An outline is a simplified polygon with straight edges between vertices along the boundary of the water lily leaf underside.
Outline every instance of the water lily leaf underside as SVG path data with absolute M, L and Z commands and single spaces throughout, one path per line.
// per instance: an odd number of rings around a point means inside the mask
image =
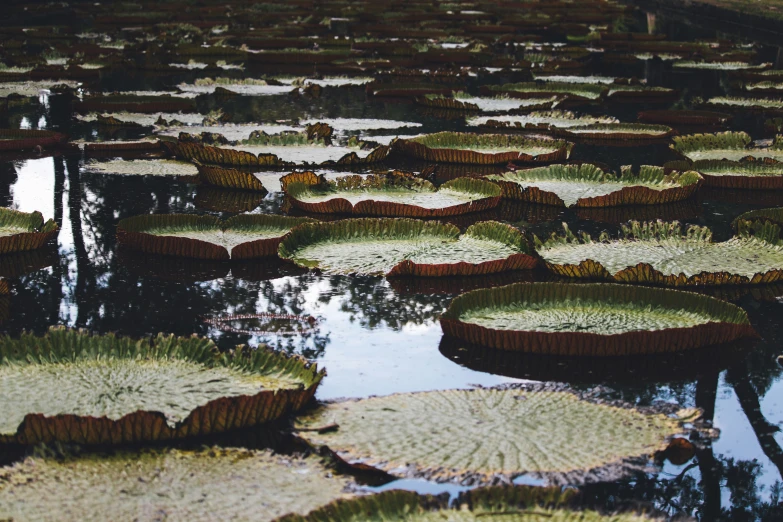
M 730 342 L 742 337 L 756 335 L 745 312 L 737 306 L 707 296 L 664 289 L 623 285 L 597 284 L 520 283 L 498 288 L 476 290 L 456 297 L 440 320 L 445 334 L 478 345 L 499 349 L 554 355 L 603 356 L 632 355 L 681 351 Z
M 43 338 L 24 333 L 20 339 L 0 338 L 0 398 L 7 406 L 0 414 L 0 441 L 28 444 L 56 441 L 90 444 L 120 443 L 147 440 L 164 440 L 219 432 L 274 420 L 287 412 L 301 408 L 313 395 L 324 374 L 301 359 L 266 350 L 220 355 L 211 341 L 199 338 L 158 337 L 141 341 L 109 335 L 98 336 L 62 329 L 51 329 Z
M 427 222 L 405 218 L 389 219 L 364 218 L 325 223 L 305 224 L 293 230 L 280 244 L 279 255 L 303 267 L 318 268 L 329 273 L 343 274 L 439 276 L 488 274 L 510 270 L 532 268 L 537 262 L 529 253 L 525 238 L 517 229 L 501 223 L 489 221 L 474 224 L 461 236 L 456 226 L 437 222 Z
M 301 431 L 300 436 L 317 446 L 326 446 L 344 460 L 373 466 L 398 477 L 422 477 L 435 480 L 479 484 L 516 477 L 525 474 L 546 478 L 554 483 L 578 483 L 620 476 L 631 467 L 634 460 L 647 457 L 664 447 L 666 439 L 683 431 L 681 420 L 660 414 L 647 414 L 634 409 L 599 404 L 582 399 L 567 391 L 500 389 L 451 390 L 401 394 L 327 404 L 297 420 L 297 427 L 310 429 L 327 425 L 338 425 L 338 429 L 329 432 Z

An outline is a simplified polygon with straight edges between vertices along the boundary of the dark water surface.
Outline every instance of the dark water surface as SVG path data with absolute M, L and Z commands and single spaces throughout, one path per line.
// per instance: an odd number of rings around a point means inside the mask
M 618 482 L 588 486 L 585 491 L 610 508 L 620 497 L 652 502 L 670 514 L 694 514 L 705 520 L 773 520 L 783 484 L 783 437 L 778 428 L 783 420 L 783 381 L 776 357 L 782 353 L 783 287 L 753 291 L 739 289 L 730 297 L 746 310 L 763 339 L 756 344 L 688 356 L 638 360 L 592 361 L 499 355 L 496 361 L 471 356 L 470 348 L 443 338 L 437 319 L 455 295 L 476 281 L 389 281 L 383 278 L 330 276 L 309 273 L 279 262 L 225 265 L 145 256 L 118 251 L 114 228 L 120 219 L 138 214 L 190 212 L 231 216 L 214 210 L 221 200 L 244 197 L 257 212 L 280 212 L 281 196 L 273 193 L 264 198 L 161 178 L 138 178 L 85 173 L 79 154 L 0 162 L 0 204 L 26 211 L 38 210 L 61 226 L 55 250 L 19 257 L 13 267 L 41 268 L 11 279 L 12 295 L 4 306 L 1 330 L 13 336 L 25 330 L 40 332 L 55 324 L 142 337 L 161 332 L 207 335 L 225 349 L 240 343 L 264 343 L 308 357 L 329 370 L 317 398 L 351 397 L 518 382 L 523 379 L 565 381 L 578 388 L 605 387 L 605 395 L 643 406 L 661 401 L 705 408 L 721 436 L 684 466 L 664 462 L 662 472 L 636 475 Z M 222 107 L 236 121 L 268 121 L 278 118 L 372 117 L 421 122 L 415 132 L 463 129 L 462 120 L 437 119 L 411 104 L 366 98 L 363 88 L 326 88 L 319 99 L 290 99 L 286 96 L 231 98 Z M 737 197 L 736 193 L 704 190 L 695 202 L 657 210 L 657 217 L 712 227 L 717 241 L 731 236 L 730 221 L 749 209 L 783 205 L 783 193 Z M 589 73 L 644 78 L 651 84 L 682 89 L 681 107 L 689 108 L 693 95 L 705 97 L 728 92 L 725 73 L 675 71 L 658 59 L 635 66 L 603 64 L 598 60 Z M 264 312 L 307 314 L 320 319 L 316 333 L 288 338 L 262 337 L 222 332 L 204 322 L 206 317 Z M 564 220 L 574 230 L 617 232 L 620 222 L 610 216 L 604 222 L 569 211 L 508 204 L 492 216 L 541 235 L 558 229 Z M 57 129 L 77 138 L 96 139 L 97 127 L 72 121 L 69 104 L 56 95 L 42 98 L 40 105 L 10 114 L 7 126 Z M 619 148 L 576 145 L 571 159 L 600 161 L 616 169 L 625 164 L 659 164 L 675 158 L 666 146 Z M 114 72 L 102 79 L 103 89 L 169 89 L 198 75 L 186 72 L 180 77 L 143 77 Z M 728 37 L 659 17 L 659 30 L 676 39 Z M 461 487 L 417 481 L 395 481 L 380 488 L 403 487 L 427 492 L 458 491 Z M 733 126 L 762 139 L 762 119 L 742 116 Z M 631 122 L 642 104 L 611 106 L 609 113 Z M 491 283 L 548 279 L 545 272 L 499 278 Z M 779 50 L 763 46 L 759 58 L 774 61 Z M 475 85 L 515 79 L 486 76 L 475 78 Z M 250 321 L 233 324 L 238 328 L 259 326 Z

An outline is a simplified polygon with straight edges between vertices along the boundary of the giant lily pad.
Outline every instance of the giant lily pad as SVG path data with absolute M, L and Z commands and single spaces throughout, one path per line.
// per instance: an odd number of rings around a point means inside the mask
M 504 164 L 511 161 L 538 163 L 545 163 L 566 160 L 570 154 L 571 144 L 561 140 L 537 139 L 497 134 L 480 134 L 449 132 L 440 132 L 406 140 L 398 140 L 393 147 L 402 153 L 421 160 L 449 163 L 488 164 Z
M 414 476 L 443 481 L 479 483 L 510 479 L 524 474 L 543 477 L 555 483 L 579 483 L 623 474 L 636 459 L 643 459 L 664 448 L 666 439 L 683 431 L 682 419 L 584 400 L 567 391 L 481 388 L 470 390 L 451 390 L 395 395 L 327 404 L 297 420 L 297 426 L 309 430 L 328 425 L 339 427 L 331 431 L 301 431 L 300 435 L 314 445 L 326 446 L 344 460 L 373 466 L 396 476 Z M 690 411 L 683 417 L 692 418 L 694 412 Z
M 190 177 L 198 175 L 199 171 L 192 163 L 163 159 L 152 159 L 148 160 L 114 160 L 102 162 L 96 161 L 91 161 L 85 165 L 85 171 L 90 173 L 107 174 L 127 175 L 131 176 L 142 175 L 184 177 Z
M 757 190 L 783 189 L 783 163 L 762 161 L 735 161 L 713 160 L 701 160 L 693 163 L 690 168 L 697 171 L 703 176 L 706 186 L 738 189 Z
M 504 197 L 521 201 L 571 207 L 599 207 L 629 205 L 653 205 L 681 201 L 692 196 L 699 186 L 702 178 L 695 172 L 672 172 L 667 175 L 662 167 L 642 166 L 639 173 L 633 173 L 630 167 L 624 167 L 620 176 L 607 172 L 592 164 L 570 165 L 559 165 L 554 165 L 487 176 L 486 178 L 500 184 Z
M 187 84 L 183 83 L 176 86 L 183 92 L 203 94 L 214 94 L 217 88 L 222 88 L 237 94 L 253 96 L 286 94 L 292 90 L 291 85 L 280 85 L 275 82 L 271 85 L 268 81 L 249 78 L 243 79 L 221 78 L 204 78 L 202 79 L 196 79 L 193 84 Z
M 288 174 L 281 181 L 283 188 L 295 206 L 307 212 L 324 213 L 338 213 L 395 217 L 399 216 L 423 218 L 428 217 L 442 217 L 482 211 L 495 207 L 500 202 L 501 190 L 493 184 L 482 180 L 463 178 L 450 181 L 437 188 L 429 182 L 401 172 L 365 176 L 348 176 L 329 181 L 310 172 Z
M 619 120 L 613 117 L 606 116 L 578 115 L 570 111 L 552 110 L 554 111 L 536 111 L 521 115 L 481 116 L 467 119 L 466 124 L 470 126 L 493 127 L 497 128 L 542 129 L 546 130 L 557 129 L 600 123 L 615 123 Z
M 552 108 L 559 99 L 555 97 L 541 99 L 533 98 L 528 99 L 512 98 L 505 96 L 485 97 L 473 96 L 463 92 L 455 92 L 450 96 L 445 96 L 441 94 L 430 94 L 416 99 L 417 103 L 428 107 L 466 111 L 501 112 L 524 109 L 528 110 Z
M 641 513 L 629 512 L 606 514 L 582 507 L 575 491 L 552 487 L 508 486 L 496 486 L 464 491 L 450 507 L 448 500 L 430 496 L 421 496 L 413 492 L 400 490 L 387 491 L 374 495 L 337 500 L 304 516 L 296 514 L 287 515 L 275 522 L 363 522 L 370 520 L 420 522 L 478 522 L 487 518 L 507 522 L 544 522 L 548 521 L 567 522 L 642 522 L 652 520 Z
M 698 285 L 754 284 L 775 282 L 783 279 L 783 243 L 779 236 L 780 230 L 773 226 L 748 227 L 726 242 L 712 243 L 712 231 L 705 227 L 691 226 L 684 232 L 678 222 L 659 222 L 633 223 L 629 226 L 623 226 L 623 236 L 613 240 L 605 233 L 594 239 L 587 234 L 575 235 L 564 225 L 565 233 L 562 237 L 555 234 L 544 243 L 536 238 L 536 249 L 548 268 L 558 275 L 580 278 L 596 278 L 619 282 L 659 284 L 673 286 Z
M 746 212 L 737 217 L 734 221 L 733 224 L 736 229 L 740 222 L 750 222 L 745 224 L 746 227 L 755 222 L 767 222 L 779 226 L 783 226 L 783 208 L 768 208 L 764 209 L 759 209 Z
M 98 112 L 110 112 L 123 111 L 143 113 L 176 112 L 184 111 L 189 112 L 195 110 L 195 103 L 192 99 L 170 96 L 144 96 L 107 95 L 86 97 L 74 105 L 76 111 L 81 113 Z
M 320 269 L 330 273 L 380 275 L 394 276 L 401 275 L 436 276 L 489 274 L 508 270 L 533 268 L 537 261 L 530 256 L 525 238 L 517 229 L 501 223 L 489 221 L 472 225 L 461 237 L 457 226 L 434 222 L 426 222 L 410 219 L 365 219 L 344 220 L 330 223 L 309 223 L 296 228 L 280 243 L 279 256 L 304 267 Z
M 183 132 L 196 135 L 204 133 L 211 134 L 219 134 L 229 141 L 240 141 L 249 139 L 252 134 L 266 133 L 267 134 L 276 134 L 286 132 L 300 132 L 304 130 L 303 126 L 272 123 L 270 124 L 231 124 L 209 125 L 191 125 L 169 126 L 156 130 L 156 134 L 163 136 L 177 137 Z
M 636 145 L 641 141 L 647 141 L 667 139 L 674 133 L 672 128 L 664 125 L 629 123 L 594 123 L 592 124 L 572 126 L 562 128 L 557 130 L 557 134 L 566 138 L 605 142 L 625 142 L 631 145 Z
M 745 158 L 769 158 L 777 160 L 783 159 L 783 145 L 776 140 L 770 147 L 760 147 L 748 148 L 752 140 L 746 132 L 723 132 L 712 134 L 697 134 L 674 137 L 674 144 L 669 147 L 681 155 L 693 161 L 704 160 L 725 160 L 736 161 Z
M 42 337 L 23 333 L 20 339 L 0 338 L 0 397 L 7 406 L 0 412 L 0 442 L 30 444 L 53 441 L 98 444 L 170 439 L 220 432 L 274 420 L 289 411 L 299 409 L 312 397 L 325 373 L 301 359 L 263 349 L 220 354 L 212 342 L 198 337 L 180 338 L 160 335 L 153 339 L 137 340 L 110 335 L 92 336 L 83 332 L 54 328 Z
M 572 100 L 597 101 L 607 94 L 608 90 L 606 86 L 600 84 L 590 83 L 556 82 L 525 82 L 520 83 L 489 86 L 483 89 L 492 93 L 501 93 L 508 96 L 524 98 L 535 97 L 550 97 L 560 95 L 566 95 Z
M 112 122 L 113 125 L 122 126 L 123 124 L 131 126 L 151 126 L 164 122 L 168 124 L 172 122 L 177 122 L 181 125 L 201 125 L 208 115 L 196 113 L 154 112 L 148 113 L 119 111 L 98 113 L 92 112 L 82 115 L 76 114 L 75 118 L 80 121 L 91 123 L 92 122 Z
M 684 60 L 677 60 L 672 63 L 673 68 L 685 69 L 708 70 L 729 71 L 750 70 L 759 71 L 768 69 L 773 65 L 770 63 L 766 63 L 755 65 L 746 62 L 734 61 L 706 61 Z
M 117 238 L 120 245 L 150 253 L 172 255 L 204 259 L 245 259 L 274 256 L 282 237 L 297 225 L 311 221 L 306 218 L 295 218 L 283 216 L 259 214 L 239 215 L 222 222 L 216 217 L 181 214 L 151 214 L 122 219 L 117 226 Z
M 522 283 L 497 288 L 476 290 L 455 298 L 440 320 L 445 334 L 491 348 L 557 355 L 615 356 L 688 350 L 733 341 L 742 337 L 756 335 L 746 313 L 739 307 L 707 296 L 666 289 L 607 284 L 597 284 Z
M 293 166 L 299 164 L 330 164 L 345 165 L 374 163 L 385 159 L 389 151 L 389 146 L 380 146 L 372 149 L 344 146 L 329 146 L 315 141 L 303 140 L 291 140 L 282 134 L 277 141 L 274 136 L 267 136 L 263 143 L 250 140 L 245 143 L 218 147 L 185 141 L 171 142 L 164 142 L 166 147 L 179 158 L 198 161 L 203 164 L 249 166 Z
M 10 209 L 0 208 L 0 254 L 33 250 L 40 248 L 57 235 L 58 231 L 57 224 L 51 219 L 45 222 L 40 212 L 26 213 Z
M 68 519 L 88 521 L 115 520 L 247 520 L 270 521 L 279 516 L 291 513 L 303 514 L 333 500 L 346 496 L 344 490 L 351 482 L 327 468 L 315 457 L 274 455 L 269 451 L 214 448 L 194 450 L 150 449 L 137 452 L 125 451 L 108 454 L 67 455 L 63 458 L 31 457 L 17 464 L 0 470 L 0 518 L 17 520 L 41 520 Z
M 36 149 L 46 149 L 64 144 L 69 138 L 65 135 L 57 132 L 44 130 L 16 129 L 0 129 L 0 152 L 5 151 L 11 151 Z
M 705 103 L 706 106 L 724 109 L 751 110 L 767 110 L 778 111 L 783 110 L 783 100 L 770 98 L 755 98 L 732 96 L 719 96 L 708 99 Z

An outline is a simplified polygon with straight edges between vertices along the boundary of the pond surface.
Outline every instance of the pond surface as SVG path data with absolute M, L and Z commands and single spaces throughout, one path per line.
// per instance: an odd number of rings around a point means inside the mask
M 513 356 L 495 367 L 488 367 L 455 342 L 444 339 L 437 319 L 455 295 L 480 283 L 467 279 L 440 281 L 387 280 L 381 277 L 330 276 L 307 272 L 281 262 L 220 264 L 132 254 L 118 249 L 114 230 L 119 219 L 146 213 L 201 213 L 229 217 L 232 213 L 218 211 L 222 202 L 243 200 L 257 213 L 282 213 L 282 195 L 274 192 L 262 197 L 153 176 L 118 176 L 87 172 L 80 154 L 0 162 L 0 204 L 24 211 L 38 210 L 61 226 L 56 247 L 18 261 L 32 272 L 11 279 L 12 293 L 0 329 L 14 336 L 25 330 L 43 333 L 53 323 L 138 337 L 164 332 L 206 335 L 226 349 L 242 343 L 269 345 L 304 356 L 329 370 L 316 398 L 325 399 L 492 385 L 529 380 L 564 381 L 578 388 L 601 387 L 605 396 L 644 406 L 662 401 L 703 408 L 721 436 L 681 467 L 667 462 L 659 473 L 642 473 L 617 482 L 586 486 L 586 493 L 611 508 L 619 498 L 650 501 L 669 514 L 693 514 L 703 519 L 752 520 L 761 518 L 780 501 L 783 467 L 783 376 L 776 359 L 783 351 L 783 287 L 736 291 L 731 300 L 745 309 L 763 339 L 736 355 L 737 347 L 727 347 L 728 356 L 698 355 L 634 361 L 585 361 Z M 290 99 L 287 95 L 243 96 L 221 101 L 221 108 L 238 122 L 348 118 L 395 120 L 421 124 L 412 128 L 377 130 L 382 135 L 468 129 L 462 119 L 438 119 L 410 103 L 386 101 L 366 96 L 363 86 L 325 87 L 320 97 Z M 738 194 L 714 189 L 701 191 L 695 201 L 665 209 L 657 217 L 711 227 L 718 242 L 731 237 L 730 220 L 749 209 L 783 206 L 783 193 Z M 676 106 L 690 109 L 692 98 L 728 94 L 729 87 L 724 71 L 676 70 L 657 59 L 626 66 L 593 62 L 588 74 L 645 78 L 650 85 L 679 88 L 684 95 Z M 618 232 L 620 221 L 587 219 L 577 211 L 516 204 L 502 207 L 490 216 L 545 237 L 566 222 L 572 230 Z M 311 315 L 319 320 L 314 332 L 290 337 L 225 332 L 204 320 L 222 315 L 269 313 Z M 53 129 L 90 141 L 100 137 L 98 127 L 72 118 L 69 105 L 59 95 L 42 96 L 38 105 L 9 115 L 10 127 Z M 618 171 L 621 165 L 660 164 L 676 158 L 666 144 L 632 147 L 579 146 L 573 150 L 572 160 L 599 161 Z M 179 76 L 151 77 L 114 70 L 100 79 L 105 90 L 165 90 L 194 80 L 199 73 L 185 70 Z M 681 40 L 727 36 L 658 16 L 659 31 Z M 465 489 L 416 479 L 371 486 L 381 490 L 398 487 L 433 493 Z M 611 104 L 607 112 L 623 121 L 635 121 L 636 112 L 661 105 Z M 759 139 L 764 123 L 760 116 L 737 116 L 731 129 L 747 131 Z M 544 270 L 495 278 L 489 284 L 552 279 Z M 471 84 L 504 83 L 516 78 L 480 73 Z M 242 319 L 231 323 L 235 330 L 265 329 L 265 324 Z M 759 58 L 775 61 L 778 49 L 760 46 Z M 420 165 L 396 162 L 387 167 L 420 170 Z M 647 31 L 641 13 L 632 23 Z M 472 218 L 458 224 L 464 230 Z

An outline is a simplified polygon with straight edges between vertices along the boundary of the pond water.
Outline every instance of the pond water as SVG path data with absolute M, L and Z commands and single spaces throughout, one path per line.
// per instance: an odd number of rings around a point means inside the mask
M 602 395 L 641 406 L 663 402 L 702 407 L 721 436 L 680 467 L 665 461 L 661 472 L 639 473 L 619 481 L 585 486 L 586 494 L 611 509 L 619 499 L 647 501 L 671 515 L 690 514 L 705 520 L 753 520 L 767 516 L 780 500 L 783 468 L 783 372 L 776 360 L 783 346 L 783 287 L 753 291 L 737 289 L 731 300 L 745 309 L 762 339 L 750 346 L 726 347 L 726 358 L 709 354 L 630 361 L 584 361 L 510 356 L 506 362 L 490 368 L 457 343 L 444 338 L 437 319 L 455 295 L 482 282 L 466 279 L 443 281 L 388 280 L 382 277 L 332 276 L 304 271 L 282 262 L 220 264 L 132 254 L 118 249 L 114 229 L 120 219 L 146 213 L 200 213 L 228 217 L 235 214 L 218 210 L 227 201 L 243 201 L 256 213 L 282 213 L 282 195 L 274 192 L 262 197 L 160 177 L 114 176 L 87 172 L 81 154 L 0 161 L 0 205 L 26 211 L 38 211 L 61 226 L 55 247 L 16 261 L 30 273 L 10 278 L 12 293 L 0 330 L 15 337 L 23 331 L 43 332 L 54 324 L 139 337 L 165 332 L 209 336 L 224 350 L 241 343 L 262 344 L 301 354 L 329 371 L 316 396 L 319 400 L 541 380 L 564 381 L 579 389 L 600 387 Z M 418 123 L 415 133 L 468 129 L 463 119 L 439 119 L 414 104 L 367 97 L 363 86 L 326 87 L 319 98 L 290 98 L 285 95 L 200 100 L 203 114 L 219 107 L 237 123 L 298 119 L 371 118 Z M 783 193 L 748 194 L 702 189 L 694 202 L 664 208 L 658 217 L 711 227 L 718 242 L 731 237 L 730 220 L 749 209 L 783 206 Z M 689 109 L 693 98 L 728 94 L 729 87 L 725 72 L 673 69 L 660 60 L 618 65 L 594 62 L 586 74 L 645 78 L 650 85 L 679 88 L 684 95 L 676 106 Z M 620 220 L 595 220 L 586 213 L 520 204 L 504 206 L 489 216 L 545 237 L 565 223 L 573 230 L 618 232 Z M 296 336 L 252 335 L 222 331 L 204 320 L 227 314 L 271 313 L 311 315 L 319 320 L 314 332 Z M 72 119 L 69 103 L 57 95 L 42 96 L 39 104 L 9 115 L 8 126 L 57 130 L 88 141 L 107 137 L 94 125 Z M 676 157 L 667 144 L 632 147 L 576 145 L 571 159 L 601 162 L 618 171 L 621 165 L 661 164 Z M 198 71 L 184 70 L 177 76 L 153 76 L 113 70 L 100 78 L 103 90 L 166 90 L 199 77 Z M 659 15 L 658 30 L 680 40 L 730 36 Z M 381 490 L 397 487 L 430 493 L 457 492 L 466 488 L 416 479 L 379 483 L 376 479 L 367 486 Z M 634 121 L 637 112 L 661 104 L 610 104 L 607 112 L 621 121 Z M 736 118 L 731 128 L 762 137 L 763 118 L 745 115 Z M 489 280 L 489 284 L 552 279 L 544 270 Z M 469 86 L 514 81 L 518 78 L 480 73 Z M 775 61 L 779 49 L 760 45 L 760 61 Z M 246 319 L 230 323 L 239 330 L 266 326 Z M 387 167 L 420 170 L 422 165 L 397 161 Z M 646 21 L 641 14 L 628 24 L 646 32 Z M 124 130 L 114 137 L 139 137 L 142 131 Z M 379 130 L 377 134 L 411 133 L 408 128 Z M 472 218 L 457 223 L 464 230 Z

